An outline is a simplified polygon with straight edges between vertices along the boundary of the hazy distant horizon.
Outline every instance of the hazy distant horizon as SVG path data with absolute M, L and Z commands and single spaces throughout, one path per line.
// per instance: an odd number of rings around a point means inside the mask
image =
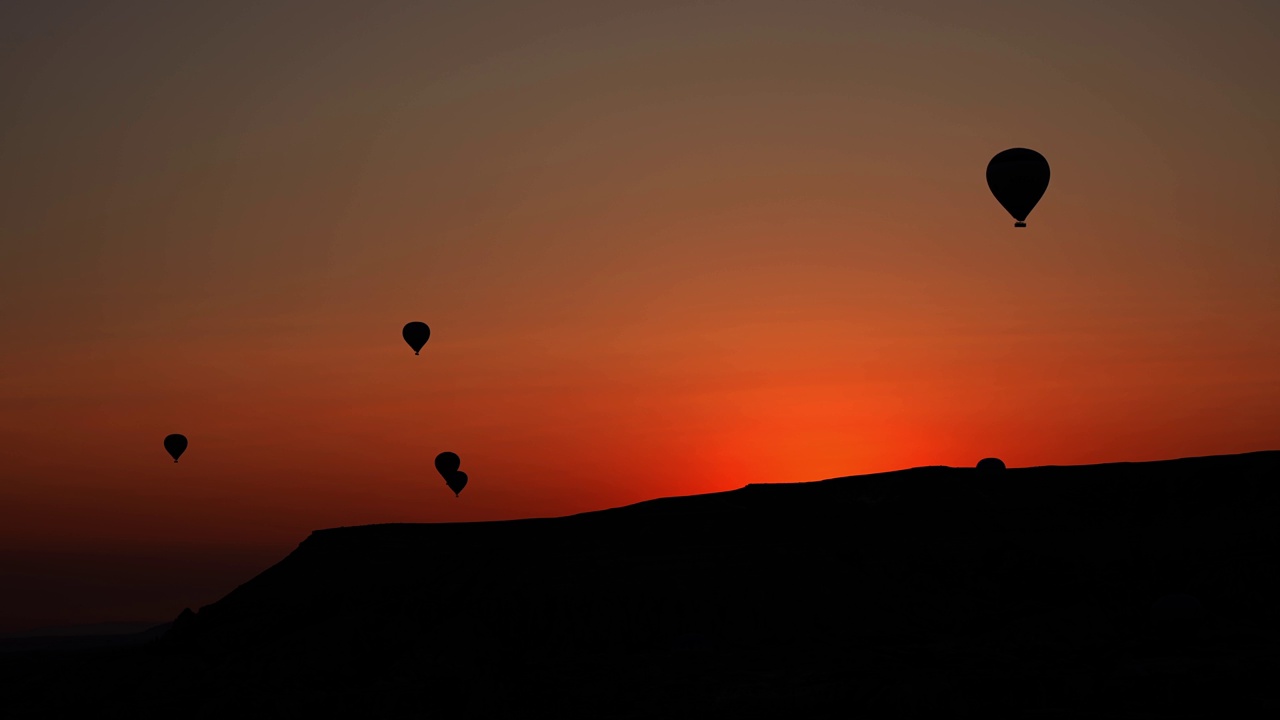
M 147 630 L 172 622 L 172 618 L 152 622 L 138 621 L 120 621 L 84 624 L 40 626 L 27 630 L 0 632 L 0 640 L 41 637 L 99 636 L 104 635 L 130 634 Z

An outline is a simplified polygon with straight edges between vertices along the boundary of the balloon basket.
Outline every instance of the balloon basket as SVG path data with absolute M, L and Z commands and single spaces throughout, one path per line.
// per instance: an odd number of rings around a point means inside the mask
M 1014 227 L 1017 228 L 1021 228 L 1026 227 L 1026 223 L 1024 222 L 1015 222 Z

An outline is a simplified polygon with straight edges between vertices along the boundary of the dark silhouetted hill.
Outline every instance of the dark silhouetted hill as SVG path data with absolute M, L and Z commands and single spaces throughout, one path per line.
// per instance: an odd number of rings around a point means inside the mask
M 12 689 L 0 694 L 0 713 L 14 718 L 92 710 L 155 717 L 568 717 L 909 717 L 914 715 L 1052 717 L 1192 717 L 1280 708 L 1276 684 L 1280 451 L 1156 462 L 1010 469 L 991 474 L 972 468 L 933 467 L 799 484 L 753 485 L 731 492 L 666 499 L 562 518 L 479 523 L 363 526 L 316 531 L 285 559 L 198 613 L 184 612 L 156 644 L 104 654 L 57 654 L 0 667 Z

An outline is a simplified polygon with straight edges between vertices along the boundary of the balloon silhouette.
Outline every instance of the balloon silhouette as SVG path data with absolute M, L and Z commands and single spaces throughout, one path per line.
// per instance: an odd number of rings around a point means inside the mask
M 461 471 L 455 471 L 446 475 L 446 482 L 450 489 L 455 492 L 455 497 L 459 497 L 461 492 L 466 485 L 468 479 L 466 473 Z
M 981 472 L 988 473 L 1001 471 L 1007 469 L 1002 460 L 993 457 L 981 459 L 977 464 L 976 469 Z
M 452 452 L 441 452 L 435 459 L 435 467 L 445 480 L 447 485 L 455 492 L 455 496 L 458 496 L 467 483 L 467 477 L 466 473 L 459 471 L 460 459 L 458 455 Z
M 435 457 L 435 466 L 439 473 L 447 479 L 449 473 L 458 471 L 460 464 L 460 459 L 458 455 L 452 452 L 442 452 Z
M 402 335 L 404 339 L 415 352 L 416 356 L 419 352 L 429 339 L 430 335 L 430 328 L 424 323 L 415 321 L 405 325 L 402 331 Z
M 180 455 L 184 452 L 188 445 L 188 440 L 183 434 L 170 434 L 164 438 L 163 444 L 166 451 L 174 458 L 176 464 Z
M 1025 220 L 1044 194 L 1049 183 L 1050 169 L 1046 159 L 1036 151 L 1024 148 L 1012 148 L 1000 152 L 991 159 L 986 170 L 987 184 L 997 200 L 1016 220 L 1014 227 L 1026 227 Z

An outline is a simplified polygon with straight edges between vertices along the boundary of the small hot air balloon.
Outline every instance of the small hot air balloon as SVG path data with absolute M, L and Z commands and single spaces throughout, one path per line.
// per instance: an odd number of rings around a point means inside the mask
M 1025 220 L 1046 191 L 1050 176 L 1050 168 L 1045 158 L 1038 152 L 1024 148 L 1012 148 L 1000 152 L 991 159 L 986 170 L 987 184 L 997 200 L 1016 220 L 1015 227 L 1026 227 Z
M 415 352 L 416 356 L 419 352 L 429 339 L 430 335 L 430 328 L 425 323 L 415 321 L 407 324 L 403 327 L 402 334 L 403 338 Z
M 183 434 L 170 434 L 164 438 L 163 443 L 165 449 L 173 458 L 176 464 L 180 455 L 184 452 L 188 445 L 188 440 Z
M 990 457 L 981 460 L 977 463 L 976 468 L 979 472 L 988 474 L 1000 472 L 1006 469 L 1005 463 L 998 458 Z
M 455 497 L 460 497 L 460 493 L 466 485 L 468 479 L 466 473 L 461 471 L 455 471 L 450 473 L 446 477 L 446 483 L 455 493 Z
M 435 466 L 439 473 L 447 479 L 447 474 L 458 470 L 460 466 L 460 459 L 458 455 L 452 452 L 445 451 L 437 455 L 435 459 Z

